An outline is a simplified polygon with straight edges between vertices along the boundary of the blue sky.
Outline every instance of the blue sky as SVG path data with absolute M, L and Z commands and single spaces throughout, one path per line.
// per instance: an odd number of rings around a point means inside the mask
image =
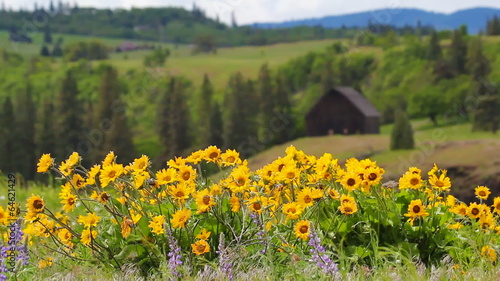
M 90 6 L 102 8 L 116 8 L 173 6 L 191 8 L 194 2 L 205 10 L 209 16 L 219 15 L 220 19 L 229 23 L 231 12 L 234 11 L 239 24 L 247 24 L 257 22 L 277 22 L 281 21 L 350 13 L 375 9 L 390 8 L 418 8 L 430 11 L 449 13 L 459 10 L 474 7 L 493 7 L 500 8 L 500 0 L 422 0 L 418 1 L 400 0 L 138 0 L 71 0 L 62 2 L 76 3 L 80 6 Z M 16 9 L 20 7 L 27 9 L 32 9 L 36 1 L 30 0 L 0 0 L 7 6 Z M 50 0 L 37 0 L 38 5 L 48 6 Z

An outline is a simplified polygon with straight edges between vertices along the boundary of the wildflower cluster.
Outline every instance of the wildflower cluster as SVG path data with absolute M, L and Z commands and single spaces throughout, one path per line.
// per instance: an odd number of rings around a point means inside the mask
M 446 171 L 434 166 L 425 178 L 420 169 L 412 167 L 399 179 L 399 188 L 385 187 L 382 182 L 385 171 L 372 160 L 348 159 L 343 166 L 330 153 L 319 157 L 308 155 L 292 146 L 286 149 L 286 155 L 251 173 L 247 160 L 240 159 L 238 152 L 211 146 L 204 150 L 197 151 L 185 158 L 178 157 L 167 162 L 167 166 L 155 172 L 150 169 L 150 160 L 146 155 L 136 159 L 128 165 L 118 164 L 116 155 L 111 151 L 100 164 L 95 165 L 88 170 L 81 166 L 79 154 L 74 153 L 59 165 L 48 155 L 43 155 L 38 165 L 38 172 L 56 171 L 61 177 L 60 210 L 49 210 L 41 196 L 33 195 L 27 200 L 24 230 L 32 242 L 44 240 L 69 258 L 87 258 L 86 250 L 103 263 L 117 267 L 129 262 L 151 266 L 168 259 L 168 266 L 173 276 L 182 277 L 178 267 L 184 264 L 183 259 L 189 259 L 189 265 L 198 268 L 207 260 L 218 259 L 226 276 L 233 278 L 233 271 L 228 262 L 228 252 L 260 255 L 267 253 L 281 253 L 290 260 L 298 255 L 302 261 L 312 261 L 323 269 L 324 274 L 330 275 L 337 270 L 336 262 L 356 256 L 363 263 L 369 263 L 376 254 L 377 245 L 402 247 L 426 262 L 436 262 L 446 255 L 455 256 L 449 248 L 455 244 L 462 228 L 481 230 L 490 239 L 482 239 L 476 252 L 487 260 L 496 261 L 496 248 L 491 237 L 500 234 L 500 197 L 495 198 L 493 208 L 484 204 L 490 193 L 486 187 L 477 187 L 476 194 L 481 201 L 467 205 L 450 195 L 451 181 Z M 218 182 L 203 176 L 202 163 L 220 168 L 222 177 Z M 327 253 L 334 253 L 335 263 Z

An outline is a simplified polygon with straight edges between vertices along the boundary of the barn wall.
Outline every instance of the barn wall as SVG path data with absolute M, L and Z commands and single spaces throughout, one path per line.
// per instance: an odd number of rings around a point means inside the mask
M 348 134 L 365 133 L 365 118 L 357 108 L 346 98 L 342 95 L 334 91 L 331 92 L 331 93 L 322 97 L 319 102 L 315 105 L 306 118 L 306 128 L 309 136 L 315 136 L 328 135 L 331 130 L 336 134 L 344 134 L 345 130 Z

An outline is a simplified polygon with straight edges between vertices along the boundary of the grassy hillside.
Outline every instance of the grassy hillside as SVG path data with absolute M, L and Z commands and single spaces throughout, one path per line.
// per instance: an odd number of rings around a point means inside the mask
M 500 167 L 500 135 L 489 133 L 471 133 L 471 123 L 444 126 L 435 128 L 426 120 L 412 121 L 415 132 L 416 149 L 410 150 L 403 150 L 393 151 L 389 149 L 392 125 L 382 126 L 380 135 L 355 135 L 345 136 L 339 135 L 319 137 L 311 137 L 301 138 L 282 145 L 273 147 L 249 159 L 250 168 L 255 169 L 260 168 L 278 157 L 285 155 L 285 148 L 292 145 L 308 154 L 314 155 L 318 157 L 326 153 L 331 153 L 342 162 L 351 157 L 362 158 L 369 158 L 375 161 L 387 171 L 386 180 L 397 180 L 409 167 L 416 166 L 425 171 L 431 169 L 435 162 L 439 167 L 449 169 L 456 180 L 456 190 L 470 189 L 470 185 L 489 185 L 500 190 L 500 178 L 498 174 Z

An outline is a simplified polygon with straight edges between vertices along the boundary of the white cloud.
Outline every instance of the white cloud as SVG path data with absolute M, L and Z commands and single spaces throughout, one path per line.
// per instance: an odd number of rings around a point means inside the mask
M 405 7 L 416 8 L 439 12 L 451 12 L 472 7 L 500 7 L 500 1 L 496 0 L 422 0 L 418 1 L 400 0 L 190 0 L 109 0 L 105 1 L 99 0 L 77 0 L 78 6 L 90 6 L 102 8 L 110 8 L 121 7 L 125 8 L 136 7 L 152 7 L 171 6 L 184 7 L 190 10 L 194 1 L 206 11 L 209 16 L 219 15 L 220 19 L 229 23 L 233 10 L 239 24 L 247 24 L 257 22 L 276 22 L 294 19 L 300 19 L 350 13 L 385 8 L 401 8 Z M 10 7 L 16 8 L 32 9 L 35 2 L 48 8 L 50 0 L 0 0 Z M 59 1 L 55 0 L 54 5 Z M 74 4 L 74 0 L 69 1 Z

